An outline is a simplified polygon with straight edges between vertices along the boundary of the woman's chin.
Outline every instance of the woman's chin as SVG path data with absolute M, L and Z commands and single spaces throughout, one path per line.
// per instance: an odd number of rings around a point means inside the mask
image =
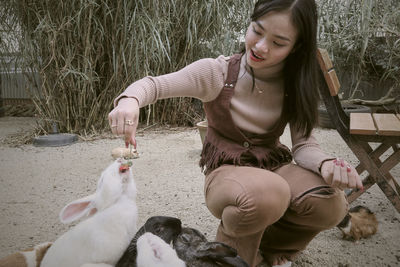
M 258 69 L 267 68 L 269 67 L 264 64 L 266 62 L 262 61 L 255 61 L 249 58 L 248 57 L 246 64 L 247 62 L 247 66 L 251 67 L 253 69 Z

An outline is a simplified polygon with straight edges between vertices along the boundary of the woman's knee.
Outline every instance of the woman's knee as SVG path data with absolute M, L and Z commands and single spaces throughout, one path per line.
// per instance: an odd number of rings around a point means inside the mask
M 302 224 L 310 225 L 321 230 L 329 229 L 337 225 L 344 218 L 347 213 L 348 207 L 348 203 L 342 190 L 336 188 L 326 187 L 322 187 L 303 196 L 296 201 L 294 210 L 298 213 L 299 220 L 303 220 Z
M 224 175 L 221 173 L 216 177 L 212 177 L 213 181 L 209 182 L 205 189 L 206 195 L 206 203 L 208 208 L 215 217 L 222 219 L 226 231 L 239 236 L 241 233 L 251 231 L 258 231 L 273 223 L 283 215 L 289 205 L 290 197 L 290 189 L 286 181 L 274 173 L 263 170 L 247 167 L 235 168 L 235 171 Z

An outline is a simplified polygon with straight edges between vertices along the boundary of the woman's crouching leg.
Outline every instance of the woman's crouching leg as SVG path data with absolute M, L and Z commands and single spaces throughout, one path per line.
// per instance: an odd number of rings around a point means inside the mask
M 262 235 L 266 227 L 276 222 L 285 212 L 289 204 L 290 198 L 290 191 L 287 182 L 278 175 L 272 172 L 256 168 L 225 165 L 210 173 L 206 178 L 205 187 L 206 204 L 212 214 L 221 220 L 217 233 L 216 240 L 227 244 L 237 249 L 239 255 L 253 267 L 256 263 L 256 257 Z
M 308 175 L 309 187 L 315 179 L 314 187 L 301 189 L 299 185 L 296 188 L 296 192 L 287 211 L 281 219 L 266 229 L 263 235 L 260 248 L 265 258 L 270 262 L 277 258 L 284 257 L 288 259 L 293 259 L 295 255 L 304 250 L 311 240 L 320 232 L 335 227 L 346 215 L 348 208 L 348 204 L 343 191 L 326 185 L 318 175 L 296 166 L 297 172 L 295 173 L 305 179 L 304 175 Z M 291 188 L 297 183 L 289 179 L 288 182 Z M 286 166 L 289 169 L 294 167 Z

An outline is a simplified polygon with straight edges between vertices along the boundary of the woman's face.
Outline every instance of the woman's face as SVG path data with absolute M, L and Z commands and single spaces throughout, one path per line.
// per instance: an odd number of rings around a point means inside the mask
M 245 39 L 246 55 L 247 65 L 253 68 L 256 73 L 259 70 L 270 68 L 283 68 L 285 58 L 291 53 L 296 43 L 298 33 L 296 28 L 291 21 L 291 15 L 289 11 L 281 12 L 271 11 L 258 19 L 258 20 L 251 22 L 246 34 Z

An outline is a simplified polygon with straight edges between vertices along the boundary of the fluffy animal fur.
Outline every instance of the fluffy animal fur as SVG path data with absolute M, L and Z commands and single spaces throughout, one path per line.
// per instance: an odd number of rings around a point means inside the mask
M 60 213 L 60 218 L 61 222 L 66 223 L 72 222 L 85 217 L 90 217 L 81 222 L 57 239 L 47 252 L 43 259 L 41 267 L 78 267 L 85 264 L 94 263 L 102 263 L 100 266 L 115 265 L 129 244 L 137 229 L 137 217 L 138 219 L 136 200 L 137 192 L 131 169 L 122 158 L 114 162 L 105 169 L 102 173 L 98 183 L 96 193 L 74 201 L 65 206 Z
M 101 263 L 96 264 L 94 263 L 90 263 L 88 264 L 84 264 L 79 267 L 114 267 L 113 265 Z
M 135 236 L 131 241 L 128 247 L 121 258 L 116 265 L 116 267 L 136 267 L 137 251 L 137 240 L 144 234 L 148 232 L 153 234 L 159 237 L 163 240 L 168 244 L 181 232 L 181 221 L 177 218 L 165 216 L 153 216 L 148 219 L 135 235 Z
M 378 222 L 374 213 L 370 211 L 367 207 L 361 206 L 357 206 L 352 208 L 351 208 L 346 216 L 339 225 L 336 226 L 341 230 L 343 235 L 342 239 L 353 241 L 357 241 L 362 238 L 366 238 L 376 233 L 378 226 Z
M 189 267 L 215 267 L 219 266 L 248 267 L 248 264 L 239 256 L 237 254 L 236 250 L 220 242 L 208 242 L 205 236 L 195 229 L 191 228 L 183 228 L 181 232 L 173 242 L 173 246 L 177 253 L 179 258 L 185 261 L 186 265 Z
M 186 267 L 185 263 L 180 259 L 178 257 L 175 250 L 161 238 L 149 232 L 147 232 L 140 237 L 137 241 L 137 250 L 138 254 L 137 259 L 137 266 L 140 267 Z
M 25 250 L 12 254 L 1 259 L 0 260 L 0 267 L 39 267 L 42 260 L 47 250 L 48 250 L 52 243 L 50 242 L 47 242 L 40 244 L 30 249 Z

